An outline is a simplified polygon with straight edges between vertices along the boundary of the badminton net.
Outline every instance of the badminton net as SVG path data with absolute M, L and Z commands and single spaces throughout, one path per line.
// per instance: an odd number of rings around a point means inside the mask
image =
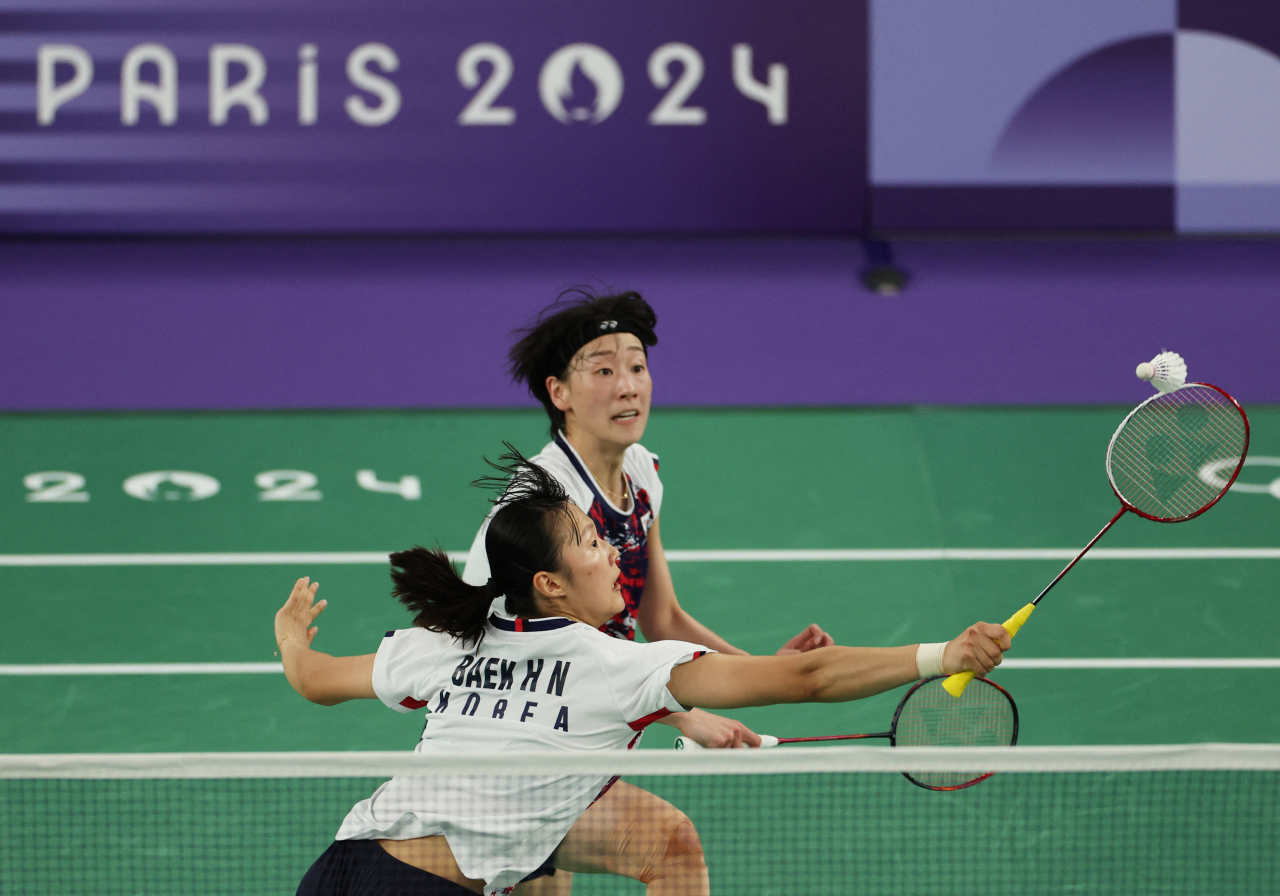
M 307 869 L 330 843 L 349 809 L 391 776 L 405 776 L 426 792 L 437 792 L 444 776 L 539 781 L 549 776 L 618 774 L 684 810 L 699 831 L 714 893 L 789 896 L 832 893 L 983 894 L 1254 894 L 1280 892 L 1280 745 L 1197 745 L 1132 747 L 888 748 L 850 747 L 736 751 L 434 756 L 394 753 L 0 755 L 0 892 L 8 895 L 269 896 L 293 894 Z M 899 775 L 900 771 L 998 772 L 980 785 L 948 794 L 921 790 Z M 578 874 L 573 884 L 574 895 L 644 893 L 643 884 L 618 877 Z

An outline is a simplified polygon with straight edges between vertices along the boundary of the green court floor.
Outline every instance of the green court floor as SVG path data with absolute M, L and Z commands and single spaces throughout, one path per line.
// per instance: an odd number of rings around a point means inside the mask
M 329 602 L 316 646 L 336 653 L 371 652 L 384 630 L 409 624 L 392 598 L 385 566 L 366 563 L 104 565 L 83 555 L 296 552 L 387 552 L 420 543 L 465 551 L 485 510 L 484 494 L 468 486 L 508 439 L 530 454 L 546 442 L 545 417 L 536 412 L 413 412 L 0 416 L 0 665 L 272 661 L 272 616 L 298 575 L 316 577 Z M 669 551 L 875 548 L 1079 548 L 1117 508 L 1102 467 L 1107 440 L 1126 409 L 1109 408 L 658 410 L 644 443 L 662 456 L 664 540 Z M 409 749 L 423 722 L 370 703 L 324 708 L 304 703 L 278 674 L 5 675 L 0 680 L 0 752 Z M 819 622 L 842 643 L 879 645 L 948 638 L 974 619 L 999 621 L 1033 597 L 1064 563 L 1057 559 L 913 560 L 676 561 L 672 567 L 682 604 L 736 645 L 767 653 L 808 622 Z M 1012 657 L 1173 658 L 1280 658 L 1279 558 L 1088 558 L 1050 596 L 1017 639 Z M 1280 668 L 1148 669 L 1005 669 L 994 675 L 1020 702 L 1023 743 L 1147 743 L 1215 740 L 1280 741 L 1280 716 L 1273 709 Z M 1280 501 L 1262 489 L 1279 475 L 1280 408 L 1250 408 L 1255 462 L 1240 480 L 1258 488 L 1228 495 L 1211 513 L 1185 524 L 1160 525 L 1126 516 L 1101 544 L 1109 548 L 1280 548 Z M 736 714 L 759 731 L 785 736 L 884 730 L 898 693 L 855 704 L 758 709 Z M 655 725 L 644 745 L 669 746 L 673 730 Z M 22 557 L 64 555 L 32 567 Z M 271 487 L 289 499 L 262 500 Z M 401 480 L 418 477 L 421 496 Z M 178 471 L 199 477 L 142 475 Z

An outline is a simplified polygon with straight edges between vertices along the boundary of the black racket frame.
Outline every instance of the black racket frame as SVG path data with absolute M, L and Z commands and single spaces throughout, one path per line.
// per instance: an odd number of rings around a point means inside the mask
M 888 739 L 892 747 L 897 745 L 897 729 L 900 716 L 904 708 L 916 691 L 932 682 L 950 677 L 944 674 L 928 677 L 916 683 L 904 696 L 895 710 L 889 731 L 880 733 L 851 735 L 834 735 L 799 738 L 779 738 L 778 743 L 780 744 L 862 739 Z M 1017 705 L 1010 693 L 997 683 L 986 678 L 976 680 L 971 684 L 976 684 L 980 681 L 996 689 L 1009 703 L 1013 716 L 1013 725 L 1009 746 L 1016 746 L 1019 729 L 1019 715 Z M 990 777 L 994 772 L 987 773 L 960 785 L 942 786 L 926 784 L 914 778 L 907 772 L 902 772 L 903 776 L 916 785 L 924 789 L 935 791 L 953 791 L 970 787 Z
M 1019 717 L 1017 705 L 1009 692 L 997 683 L 985 678 L 974 680 L 971 685 L 976 684 L 980 681 L 996 689 L 1009 703 L 1013 716 L 1013 725 L 1009 746 L 1016 746 L 1019 732 Z M 891 746 L 896 746 L 896 734 L 899 717 L 908 700 L 916 690 L 931 682 L 950 677 L 946 675 L 937 675 L 922 680 L 912 687 L 904 697 L 895 711 L 889 736 Z M 972 780 L 959 785 L 944 786 L 930 785 L 917 780 L 909 772 L 902 772 L 903 776 L 916 785 L 925 789 L 935 791 L 955 791 L 973 786 L 992 776 L 995 772 L 988 772 Z

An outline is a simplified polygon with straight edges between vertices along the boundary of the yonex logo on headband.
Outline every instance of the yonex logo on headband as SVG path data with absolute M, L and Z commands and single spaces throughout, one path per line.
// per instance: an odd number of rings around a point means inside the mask
M 618 321 L 614 320 L 605 320 L 600 322 L 600 330 L 616 329 L 618 325 Z

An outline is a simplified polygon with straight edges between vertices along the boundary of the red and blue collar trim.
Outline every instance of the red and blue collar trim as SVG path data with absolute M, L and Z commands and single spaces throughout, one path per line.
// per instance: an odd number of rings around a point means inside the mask
M 489 619 L 490 624 L 499 630 L 517 632 L 534 632 L 558 629 L 574 624 L 573 620 L 561 617 L 556 617 L 533 619 L 506 619 L 492 614 Z

